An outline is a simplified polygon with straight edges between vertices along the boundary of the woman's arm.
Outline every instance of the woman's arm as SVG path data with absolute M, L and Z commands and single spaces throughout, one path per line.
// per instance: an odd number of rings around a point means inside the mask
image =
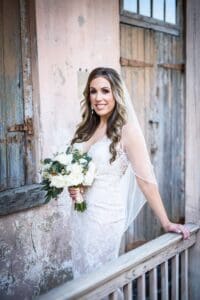
M 122 134 L 122 144 L 123 144 L 129 160 L 132 166 L 132 168 L 136 176 L 137 181 L 140 188 L 144 194 L 147 201 L 154 212 L 159 219 L 165 231 L 172 232 L 182 233 L 185 239 L 189 237 L 189 230 L 183 225 L 170 222 L 163 204 L 158 188 L 152 165 L 151 164 L 145 141 L 142 132 L 138 128 L 134 128 L 131 124 L 128 124 L 123 127 Z
M 183 238 L 185 239 L 189 238 L 190 233 L 188 229 L 184 226 L 183 225 L 170 222 L 163 204 L 157 185 L 150 183 L 146 182 L 143 180 L 137 177 L 137 181 L 140 188 L 144 194 L 148 202 L 148 203 L 160 221 L 162 226 L 166 232 L 172 232 L 181 233 L 183 234 Z

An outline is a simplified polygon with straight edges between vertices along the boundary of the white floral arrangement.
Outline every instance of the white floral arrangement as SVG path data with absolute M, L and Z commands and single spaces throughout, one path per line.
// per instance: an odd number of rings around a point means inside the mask
M 91 157 L 86 153 L 82 153 L 79 149 L 73 148 L 72 146 L 68 146 L 65 153 L 58 153 L 52 158 L 47 158 L 42 161 L 42 182 L 43 188 L 46 192 L 46 203 L 52 198 L 57 198 L 58 195 L 63 192 L 64 187 L 84 187 L 91 186 L 95 178 L 95 166 L 93 162 Z M 83 212 L 87 208 L 86 203 L 82 196 L 74 202 L 74 209 Z

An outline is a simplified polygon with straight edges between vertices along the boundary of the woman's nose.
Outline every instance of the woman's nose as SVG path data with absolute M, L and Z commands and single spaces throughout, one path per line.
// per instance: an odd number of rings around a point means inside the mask
M 99 91 L 96 95 L 96 100 L 102 100 L 102 95 Z

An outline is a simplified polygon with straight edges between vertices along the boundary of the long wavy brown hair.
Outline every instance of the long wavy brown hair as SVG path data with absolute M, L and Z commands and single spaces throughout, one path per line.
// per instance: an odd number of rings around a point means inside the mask
M 92 80 L 98 77 L 102 77 L 108 80 L 111 86 L 112 91 L 115 102 L 115 106 L 111 114 L 108 119 L 107 124 L 107 128 L 106 135 L 111 141 L 109 148 L 111 155 L 110 164 L 116 159 L 117 154 L 116 147 L 121 139 L 122 128 L 126 122 L 127 118 L 122 81 L 120 76 L 115 70 L 111 68 L 106 68 L 100 67 L 93 70 L 89 75 L 85 89 L 83 93 L 84 98 L 81 102 L 82 117 L 82 121 L 78 125 L 77 129 L 71 143 L 72 145 L 76 142 L 83 142 L 89 140 L 96 130 L 100 122 L 100 116 L 95 113 L 95 111 L 92 113 L 90 101 L 90 84 Z

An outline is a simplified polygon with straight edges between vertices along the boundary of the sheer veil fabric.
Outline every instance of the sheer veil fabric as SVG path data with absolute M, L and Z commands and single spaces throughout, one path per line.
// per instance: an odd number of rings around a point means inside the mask
M 146 182 L 151 183 L 157 185 L 157 183 L 153 167 L 151 163 L 150 158 L 144 136 L 135 111 L 129 94 L 123 81 L 123 86 L 124 98 L 127 114 L 128 120 L 127 124 L 131 133 L 131 144 L 128 149 L 125 149 L 126 154 L 130 163 L 126 171 L 121 180 L 120 186 L 121 196 L 126 198 L 126 215 L 125 226 L 124 231 L 126 231 L 130 225 L 135 219 L 144 205 L 146 201 L 144 196 L 141 191 L 137 182 L 138 177 Z

